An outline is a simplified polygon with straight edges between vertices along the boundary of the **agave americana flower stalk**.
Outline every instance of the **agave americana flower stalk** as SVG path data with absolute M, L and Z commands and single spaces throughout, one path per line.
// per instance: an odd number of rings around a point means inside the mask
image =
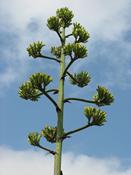
M 36 102 L 44 95 L 52 104 L 55 108 L 57 115 L 57 121 L 56 126 L 51 126 L 47 125 L 42 129 L 40 133 L 36 132 L 31 132 L 28 136 L 28 140 L 31 145 L 39 148 L 44 150 L 48 152 L 54 156 L 54 175 L 62 175 L 63 173 L 61 169 L 62 155 L 62 146 L 65 140 L 73 134 L 93 126 L 102 126 L 106 121 L 106 112 L 100 109 L 99 107 L 111 104 L 114 100 L 114 98 L 107 88 L 100 86 L 97 87 L 95 95 L 90 99 L 77 98 L 71 97 L 65 98 L 64 89 L 64 85 L 67 77 L 69 77 L 69 82 L 73 85 L 82 88 L 86 86 L 90 83 L 91 79 L 90 74 L 86 71 L 71 73 L 70 68 L 75 62 L 86 58 L 88 54 L 87 49 L 85 45 L 87 43 L 90 36 L 88 32 L 80 23 L 76 23 L 72 22 L 74 16 L 72 11 L 65 7 L 57 10 L 55 16 L 50 17 L 47 21 L 47 25 L 50 30 L 55 31 L 59 38 L 61 44 L 58 46 L 52 46 L 50 51 L 53 56 L 48 56 L 44 54 L 44 49 L 45 43 L 38 41 L 30 44 L 27 49 L 29 56 L 35 59 L 41 58 L 45 60 L 47 59 L 56 62 L 59 67 L 59 74 L 58 87 L 50 89 L 48 85 L 52 83 L 53 78 L 45 73 L 41 72 L 36 73 L 30 76 L 28 80 L 20 86 L 19 91 L 19 96 L 26 100 L 30 100 Z M 70 131 L 65 131 L 63 121 L 64 117 L 64 108 L 65 104 L 72 101 L 78 101 L 86 104 L 83 113 L 86 117 L 87 121 L 84 126 L 74 129 Z M 43 146 L 40 142 L 43 137 L 49 142 L 56 145 L 56 149 L 52 150 L 49 148 Z M 66 33 L 66 29 L 72 27 L 71 33 Z M 57 102 L 53 97 L 53 95 L 57 95 Z M 72 37 L 72 42 L 68 42 L 70 37 Z M 66 65 L 65 59 L 69 59 L 69 61 Z M 98 107 L 94 107 L 95 104 Z

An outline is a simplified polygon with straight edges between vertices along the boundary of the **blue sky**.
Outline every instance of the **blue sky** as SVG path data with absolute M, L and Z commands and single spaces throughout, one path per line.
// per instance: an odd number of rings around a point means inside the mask
M 95 92 L 98 84 L 109 88 L 115 97 L 115 101 L 113 105 L 102 108 L 108 113 L 107 123 L 102 127 L 93 127 L 73 136 L 71 139 L 65 141 L 63 149 L 65 154 L 64 159 L 68 161 L 74 160 L 82 155 L 85 156 L 85 160 L 82 156 L 82 161 L 87 163 L 89 160 L 96 163 L 99 159 L 103 174 L 106 175 L 103 169 L 114 169 L 113 175 L 125 173 L 127 175 L 131 172 L 131 141 L 129 137 L 131 120 L 130 116 L 131 80 L 131 26 L 130 22 L 131 0 L 117 0 L 113 1 L 99 0 L 94 0 L 90 1 L 86 0 L 81 1 L 77 0 L 69 1 L 70 0 L 60 1 L 60 0 L 44 2 L 40 0 L 33 2 L 30 0 L 17 1 L 1 0 L 0 5 L 0 68 L 0 154 L 2 151 L 5 158 L 3 166 L 7 167 L 13 155 L 22 161 L 27 160 L 27 155 L 31 155 L 36 161 L 40 155 L 38 150 L 31 147 L 27 141 L 27 133 L 34 131 L 41 131 L 45 124 L 50 124 L 55 125 L 56 121 L 56 116 L 54 108 L 44 96 L 37 102 L 32 102 L 23 100 L 18 97 L 18 87 L 33 73 L 41 71 L 51 75 L 54 79 L 52 86 L 56 88 L 59 69 L 57 63 L 39 59 L 35 60 L 29 58 L 26 49 L 30 42 L 42 40 L 46 43 L 45 53 L 49 54 L 49 50 L 51 45 L 59 44 L 57 36 L 54 32 L 48 30 L 46 26 L 47 18 L 55 14 L 56 8 L 68 6 L 74 13 L 74 21 L 79 21 L 89 32 L 91 37 L 86 45 L 89 53 L 87 58 L 76 63 L 71 69 L 72 72 L 86 70 L 92 75 L 92 80 L 89 86 L 81 89 L 71 85 L 67 82 L 65 93 L 65 97 L 76 97 L 91 98 Z M 86 120 L 83 114 L 83 108 L 86 104 L 75 102 L 71 104 L 67 104 L 65 108 L 65 129 L 70 130 L 84 124 Z M 8 175 L 8 170 L 0 167 L 0 173 L 2 170 L 3 175 Z M 77 161 L 71 171 L 74 172 L 77 166 Z M 9 171 L 14 175 L 15 175 L 14 168 Z M 112 161 L 115 161 L 114 165 L 108 166 Z M 25 157 L 21 159 L 21 150 Z M 119 171 L 117 171 L 116 164 L 119 164 Z M 47 144 L 43 139 L 43 144 Z M 70 165 L 64 164 L 65 167 Z M 121 169 L 126 168 L 122 172 Z M 53 148 L 53 145 L 48 145 Z M 107 165 L 102 162 L 105 161 Z M 14 159 L 14 164 L 16 163 Z

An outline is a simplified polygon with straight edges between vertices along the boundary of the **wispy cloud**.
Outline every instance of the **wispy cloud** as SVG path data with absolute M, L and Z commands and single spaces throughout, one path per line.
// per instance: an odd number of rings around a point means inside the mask
M 0 82 L 1 86 L 4 85 L 8 86 L 9 84 L 15 80 L 17 76 L 16 72 L 13 71 L 12 68 L 8 67 L 5 71 L 6 72 L 2 72 L 0 75 Z
M 19 75 L 19 80 L 23 75 L 23 74 L 14 63 L 18 62 L 20 68 L 24 64 L 26 65 L 27 63 L 25 59 L 25 49 L 31 41 L 40 40 L 44 40 L 49 46 L 56 41 L 55 35 L 51 34 L 46 27 L 46 21 L 49 16 L 54 15 L 56 9 L 60 7 L 67 6 L 73 10 L 75 14 L 75 20 L 79 21 L 86 27 L 87 27 L 91 35 L 91 38 L 89 43 L 90 51 L 92 55 L 92 59 L 95 63 L 99 59 L 97 53 L 101 52 L 101 57 L 108 61 L 109 55 L 111 55 L 110 60 L 110 65 L 113 65 L 110 72 L 110 66 L 107 67 L 108 71 L 101 80 L 106 79 L 105 85 L 106 83 L 110 86 L 118 86 L 128 88 L 127 82 L 129 81 L 129 73 L 131 69 L 129 66 L 130 61 L 129 57 L 130 53 L 130 41 L 128 38 L 131 27 L 129 22 L 130 14 L 130 0 L 119 0 L 114 1 L 94 0 L 91 1 L 87 0 L 83 0 L 82 2 L 75 0 L 71 2 L 67 0 L 63 2 L 58 0 L 55 1 L 51 0 L 45 2 L 42 0 L 38 0 L 32 3 L 32 0 L 24 0 L 19 2 L 16 0 L 8 1 L 10 0 L 0 0 L 0 23 L 2 27 L 0 32 L 3 33 L 2 35 L 0 46 L 2 48 L 1 57 L 2 62 L 6 63 L 10 60 L 10 55 L 12 55 L 11 60 L 12 64 L 6 64 L 7 67 L 0 72 L 1 76 L 9 74 L 8 82 L 13 83 Z M 74 70 L 78 70 L 85 65 L 83 61 L 81 64 L 76 65 Z M 2 87 L 6 87 L 7 85 L 6 81 L 1 80 L 2 84 Z M 28 71 L 28 66 L 23 66 L 24 72 Z M 101 43 L 101 47 L 100 47 L 95 43 Z M 115 82 L 113 79 L 114 75 L 118 75 L 115 78 Z M 106 43 L 110 42 L 110 46 L 104 44 Z M 123 55 L 120 54 L 121 50 L 123 50 Z M 123 67 L 122 60 L 124 60 L 124 65 Z M 2 44 L 7 40 L 6 44 Z M 121 85 L 117 83 L 121 81 Z M 115 42 L 112 48 L 110 47 Z M 49 32 L 46 36 L 47 31 Z M 14 74 L 17 72 L 17 75 Z M 126 76 L 126 79 L 123 78 Z
M 43 152 L 40 152 L 28 150 L 18 151 L 3 147 L 0 147 L 0 156 L 1 154 L 0 161 L 0 174 L 3 175 L 29 175 L 29 174 L 34 175 L 38 174 L 41 175 L 46 174 L 50 175 L 53 174 L 53 158 L 48 155 L 43 154 Z M 122 163 L 119 159 L 115 158 L 98 158 L 92 157 L 85 155 L 75 155 L 72 153 L 64 153 L 63 156 L 62 168 L 63 172 L 64 175 L 73 175 L 71 174 L 80 175 L 80 174 L 85 175 L 89 174 L 92 175 L 130 175 L 131 173 L 131 168 L 129 165 L 127 168 L 123 167 Z

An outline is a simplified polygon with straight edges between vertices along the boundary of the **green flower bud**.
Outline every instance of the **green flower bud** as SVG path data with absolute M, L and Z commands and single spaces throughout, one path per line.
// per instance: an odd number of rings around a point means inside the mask
M 38 146 L 41 138 L 41 135 L 39 133 L 35 132 L 31 133 L 29 133 L 28 137 L 28 141 L 31 145 L 36 146 Z
M 61 46 L 59 47 L 51 47 L 51 53 L 57 57 L 58 58 L 62 57 L 61 56 Z
M 109 90 L 104 87 L 98 86 L 97 91 L 97 92 L 94 96 L 93 98 L 95 102 L 98 106 L 110 105 L 114 100 L 114 99 L 113 95 L 109 92 Z
M 106 113 L 103 111 L 99 109 L 97 109 L 94 107 L 85 107 L 84 109 L 84 113 L 87 119 L 88 119 L 88 123 L 92 125 L 96 125 L 100 126 L 104 124 L 106 121 Z
M 52 143 L 56 142 L 56 140 L 57 128 L 56 127 L 48 126 L 49 125 L 45 126 L 43 130 L 42 131 L 42 137 L 43 135 L 46 139 L 48 141 Z
M 33 88 L 35 87 L 33 87 L 31 82 L 29 81 L 28 81 L 23 84 L 22 85 L 19 89 L 19 92 L 18 93 L 20 97 L 26 100 L 30 99 L 30 100 L 34 101 L 38 101 L 40 91 L 36 89 Z
M 46 74 L 42 73 L 36 73 L 32 75 L 31 76 L 29 79 L 33 87 L 33 88 L 38 89 L 40 90 L 45 88 L 52 80 L 52 77 Z
M 76 74 L 72 75 L 74 77 L 71 78 L 70 76 L 70 80 L 69 78 L 71 84 L 76 85 L 80 87 L 82 87 L 87 86 L 91 79 L 91 78 L 88 72 L 85 72 L 83 71 L 79 73 L 74 73 Z
M 50 17 L 47 21 L 47 25 L 50 30 L 53 30 L 57 32 L 59 31 L 61 26 L 61 22 L 59 18 L 55 16 Z
M 61 22 L 63 25 L 63 27 L 69 27 L 71 24 L 72 19 L 74 16 L 72 12 L 73 11 L 70 11 L 66 6 L 65 8 L 61 8 L 56 11 L 57 18 L 58 17 L 61 21 Z
M 29 56 L 32 56 L 34 58 L 40 57 L 41 55 L 41 50 L 43 46 L 44 46 L 46 45 L 42 43 L 44 42 L 37 41 L 39 42 L 35 42 L 29 45 L 29 47 L 27 49 Z
M 75 43 L 77 44 L 74 44 L 73 49 L 73 53 L 74 51 L 75 58 L 83 58 L 87 56 L 87 50 L 85 46 L 79 43 Z
M 72 33 L 75 38 L 75 41 L 78 42 L 83 42 L 83 43 L 87 42 L 90 36 L 89 37 L 89 33 L 85 30 L 86 29 L 79 24 L 81 23 L 75 23 L 73 24 L 74 26 Z
M 65 44 L 64 51 L 65 55 L 68 55 L 73 57 L 74 59 L 83 58 L 87 56 L 87 50 L 85 46 L 79 43 L 71 43 L 73 44 L 70 43 L 66 45 Z
M 65 45 L 64 49 L 64 53 L 67 57 L 68 55 L 72 57 L 73 55 L 73 48 L 74 44 L 70 43 L 66 45 Z

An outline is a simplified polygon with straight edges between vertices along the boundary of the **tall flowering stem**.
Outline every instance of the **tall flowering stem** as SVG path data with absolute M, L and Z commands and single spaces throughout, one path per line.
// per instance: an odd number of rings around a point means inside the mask
M 47 24 L 48 28 L 56 33 L 59 38 L 61 44 L 58 46 L 52 46 L 50 51 L 53 56 L 45 55 L 44 50 L 45 44 L 41 41 L 31 43 L 27 49 L 29 56 L 35 59 L 43 58 L 43 61 L 48 60 L 53 61 L 59 64 L 59 71 L 58 88 L 49 88 L 48 84 L 52 83 L 53 78 L 49 75 L 42 72 L 36 73 L 30 76 L 28 80 L 21 85 L 18 92 L 20 97 L 26 100 L 30 100 L 36 103 L 43 95 L 49 100 L 56 110 L 57 117 L 57 121 L 55 126 L 51 126 L 47 125 L 39 132 L 32 132 L 28 134 L 28 140 L 31 145 L 39 148 L 49 153 L 54 156 L 54 175 L 63 175 L 63 172 L 61 168 L 62 160 L 62 149 L 63 141 L 68 138 L 73 134 L 93 126 L 102 126 L 106 121 L 106 112 L 100 109 L 99 107 L 111 104 L 114 100 L 113 96 L 108 89 L 102 86 L 97 87 L 95 95 L 90 99 L 85 99 L 77 97 L 71 97 L 65 98 L 64 87 L 65 89 L 65 81 L 67 76 L 69 77 L 69 81 L 71 85 L 81 88 L 88 86 L 91 80 L 90 74 L 86 71 L 77 72 L 72 74 L 70 71 L 70 69 L 77 60 L 84 59 L 86 58 L 88 53 L 85 44 L 88 40 L 90 36 L 86 29 L 78 23 L 71 23 L 74 16 L 71 10 L 66 7 L 56 10 L 56 16 L 51 17 L 47 20 Z M 87 121 L 84 125 L 66 132 L 64 130 L 64 105 L 73 102 L 71 101 L 76 101 L 88 104 L 92 104 L 93 106 L 86 105 L 83 111 Z M 42 138 L 51 143 L 55 145 L 55 150 L 51 150 L 51 149 L 44 146 L 40 143 Z M 66 28 L 70 28 L 68 27 L 73 26 L 71 34 L 66 33 Z M 72 36 L 75 40 L 72 42 L 68 42 L 65 40 Z M 57 95 L 57 100 L 53 99 L 53 95 Z M 69 63 L 68 61 L 67 65 L 65 59 L 69 59 Z M 94 107 L 95 104 L 98 107 Z

